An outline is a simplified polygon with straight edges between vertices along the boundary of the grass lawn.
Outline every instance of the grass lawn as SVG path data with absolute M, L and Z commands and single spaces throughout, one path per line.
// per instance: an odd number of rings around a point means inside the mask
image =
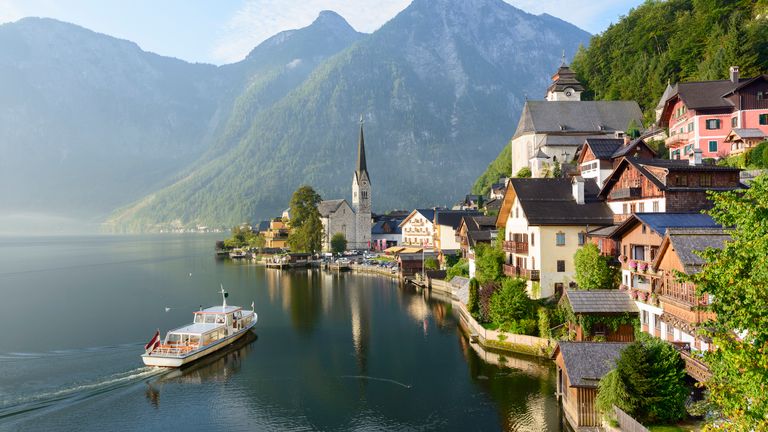
M 652 432 L 687 432 L 700 431 L 700 425 L 693 423 L 678 425 L 656 425 L 648 426 L 648 429 Z

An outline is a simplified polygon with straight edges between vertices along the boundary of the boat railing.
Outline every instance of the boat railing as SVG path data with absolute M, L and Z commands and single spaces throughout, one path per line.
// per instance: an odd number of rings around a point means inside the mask
M 151 352 L 151 354 L 174 355 L 183 355 L 191 351 L 193 351 L 199 348 L 199 344 L 176 344 L 172 343 L 170 344 L 161 344 Z

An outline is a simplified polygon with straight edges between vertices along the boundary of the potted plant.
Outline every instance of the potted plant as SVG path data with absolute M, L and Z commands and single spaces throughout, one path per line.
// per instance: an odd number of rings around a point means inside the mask
M 635 300 L 639 299 L 638 298 L 638 291 L 633 289 L 631 292 L 631 297 Z
M 640 262 L 638 265 L 638 270 L 641 272 L 646 272 L 646 271 L 648 268 L 648 264 L 644 262 Z
M 632 260 L 630 260 L 629 263 L 629 268 L 636 271 L 638 263 L 636 261 Z

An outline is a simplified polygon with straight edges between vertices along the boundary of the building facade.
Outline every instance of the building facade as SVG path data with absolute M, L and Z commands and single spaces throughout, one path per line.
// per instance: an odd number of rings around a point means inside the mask
M 435 209 L 414 209 L 400 224 L 402 239 L 400 245 L 422 247 L 431 250 L 434 248 L 434 219 Z

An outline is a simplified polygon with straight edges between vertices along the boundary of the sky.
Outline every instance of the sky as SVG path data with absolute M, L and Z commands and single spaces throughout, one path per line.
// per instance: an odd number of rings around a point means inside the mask
M 369 33 L 376 30 L 408 5 L 411 0 L 132 0 L 128 1 L 106 0 L 0 0 L 0 23 L 12 22 L 27 16 L 48 17 L 76 24 L 101 33 L 135 42 L 145 50 L 194 62 L 225 64 L 241 60 L 259 43 L 280 31 L 304 27 L 310 24 L 323 9 L 337 11 L 358 31 Z M 533 14 L 547 13 L 569 22 L 593 34 L 600 33 L 644 0 L 503 0 L 516 7 Z

